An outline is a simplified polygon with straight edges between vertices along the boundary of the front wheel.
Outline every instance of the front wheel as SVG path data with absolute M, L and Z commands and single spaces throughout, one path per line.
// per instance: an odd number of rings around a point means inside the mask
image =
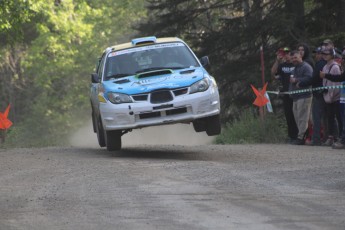
M 105 131 L 105 138 L 106 146 L 108 151 L 113 151 L 120 150 L 122 146 L 121 135 L 122 137 L 122 131 L 120 130 L 113 130 L 109 131 Z
M 101 118 L 99 117 L 97 118 L 95 118 L 96 124 L 96 130 L 98 142 L 100 146 L 100 147 L 104 147 L 106 145 L 105 140 L 103 126 L 101 120 Z
M 97 124 L 94 111 L 93 110 L 92 108 L 91 118 L 92 116 L 92 120 L 93 130 L 95 134 L 97 131 Z
M 220 116 L 219 114 L 207 118 L 206 123 L 206 132 L 208 136 L 212 136 L 219 135 L 221 132 L 221 125 L 220 120 Z
M 206 124 L 205 119 L 197 119 L 192 122 L 193 123 L 193 127 L 196 133 L 197 132 L 201 132 L 206 131 Z

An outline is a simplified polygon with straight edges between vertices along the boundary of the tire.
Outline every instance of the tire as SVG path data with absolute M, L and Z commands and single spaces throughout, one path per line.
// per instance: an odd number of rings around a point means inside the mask
M 105 134 L 106 146 L 108 151 L 113 151 L 120 150 L 122 146 L 121 135 L 122 137 L 122 131 L 120 130 L 114 130 L 110 131 L 106 131 Z
M 206 132 L 208 136 L 212 136 L 219 135 L 221 133 L 221 129 L 220 116 L 218 115 L 213 115 L 215 116 L 208 117 L 206 123 Z
M 106 145 L 104 134 L 103 126 L 101 121 L 100 118 L 94 118 L 97 122 L 96 126 L 96 130 L 98 142 L 100 146 L 101 147 L 105 147 Z
M 95 116 L 93 109 L 92 110 L 92 114 L 91 112 L 92 120 L 93 130 L 95 134 L 97 131 L 97 126 Z
M 205 120 L 201 119 L 196 119 L 198 120 L 194 120 L 193 123 L 193 127 L 196 133 L 197 132 L 201 132 L 206 131 L 206 124 Z

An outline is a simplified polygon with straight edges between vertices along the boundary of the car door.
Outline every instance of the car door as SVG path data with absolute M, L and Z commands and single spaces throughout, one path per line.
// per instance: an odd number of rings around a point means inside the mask
M 101 84 L 104 65 L 106 57 L 105 53 L 103 53 L 102 57 L 99 59 L 98 64 L 96 68 L 96 72 L 98 75 L 99 79 L 98 83 L 92 83 L 91 86 L 91 101 L 94 111 L 99 111 L 99 102 L 98 98 L 99 90 Z

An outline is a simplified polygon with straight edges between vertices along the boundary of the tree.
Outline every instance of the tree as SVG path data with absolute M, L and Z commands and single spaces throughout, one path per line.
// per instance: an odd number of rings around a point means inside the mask
M 345 9 L 345 1 L 343 0 L 325 1 L 327 0 L 316 0 L 312 1 L 306 1 L 309 3 L 307 5 L 305 19 L 307 35 L 312 43 L 319 45 L 322 40 L 329 38 L 333 40 L 338 47 L 342 47 L 344 40 L 345 36 L 343 32 L 344 26 L 345 26 L 344 22 L 345 18 L 343 13 Z
M 11 138 L 18 143 L 35 143 L 56 144 L 67 139 L 70 130 L 85 119 L 90 113 L 88 94 L 90 82 L 90 76 L 97 58 L 106 47 L 128 39 L 133 34 L 130 25 L 145 16 L 143 2 L 138 0 L 127 1 L 98 0 L 94 1 L 82 0 L 47 1 L 39 0 L 34 4 L 28 3 L 28 11 L 33 13 L 28 23 L 20 22 L 17 26 L 23 29 L 23 39 L 18 39 L 14 45 L 16 47 L 22 47 L 21 57 L 16 59 L 16 73 L 11 72 L 11 62 L 4 62 L 2 70 L 7 80 L 6 84 L 1 84 L 2 90 L 16 87 L 13 81 L 17 75 L 26 83 L 17 87 L 8 99 L 18 111 L 16 117 L 15 132 L 16 138 Z M 26 37 L 25 28 L 29 26 L 33 28 L 35 36 L 31 36 L 29 42 Z M 2 54 L 8 53 L 5 60 L 14 55 L 10 48 L 4 48 Z M 14 100 L 13 94 L 19 99 Z
M 27 111 L 26 106 L 26 101 L 21 98 L 29 98 L 31 95 L 26 94 L 24 89 L 31 86 L 30 85 L 31 80 L 25 77 L 22 70 L 22 61 L 26 53 L 27 45 L 37 37 L 37 32 L 34 26 L 33 20 L 39 20 L 35 11 L 36 7 L 40 4 L 39 0 L 34 3 L 26 0 L 2 0 L 0 3 L 0 72 L 1 79 L 0 84 L 0 95 L 2 99 L 0 102 L 0 107 L 4 108 L 7 104 L 11 103 L 12 107 L 10 115 L 12 120 L 15 122 L 25 115 Z
M 305 37 L 305 22 L 304 15 L 305 17 L 304 10 L 304 1 L 298 0 L 285 0 L 285 8 L 289 17 L 293 18 L 292 25 L 293 30 L 291 32 L 291 36 L 295 37 L 296 39 L 297 40 Z
M 260 57 L 259 52 L 260 46 L 264 46 L 265 50 L 270 53 L 272 49 L 276 49 L 276 43 L 282 43 L 291 38 L 287 38 L 288 29 L 285 24 L 290 25 L 293 18 L 283 14 L 284 1 L 266 1 L 260 0 L 250 1 L 222 0 L 200 1 L 192 1 L 181 0 L 173 3 L 170 1 L 150 1 L 148 8 L 150 16 L 147 23 L 140 26 L 139 31 L 143 33 L 148 31 L 159 36 L 179 36 L 186 40 L 197 52 L 198 56 L 209 55 L 212 63 L 211 71 L 217 79 L 221 88 L 223 119 L 227 120 L 237 112 L 244 104 L 248 105 L 248 101 L 252 99 L 252 94 L 248 87 L 249 83 L 260 82 Z M 290 40 L 289 43 L 296 42 L 296 40 Z
M 23 36 L 23 25 L 29 22 L 34 15 L 34 12 L 30 9 L 33 4 L 28 1 L 22 0 L 2 0 L 0 3 L 0 37 L 1 45 L 11 44 L 13 45 L 16 41 L 20 41 Z
M 209 55 L 212 65 L 210 71 L 217 79 L 221 88 L 222 106 L 222 116 L 224 121 L 234 118 L 243 107 L 251 106 L 253 95 L 249 87 L 249 83 L 261 86 L 260 45 L 264 48 L 266 69 L 269 69 L 276 50 L 280 47 L 288 46 L 294 49 L 299 42 L 306 42 L 312 46 L 317 46 L 326 36 L 338 42 L 344 38 L 341 32 L 343 15 L 344 0 L 329 1 L 325 0 L 227 0 L 191 1 L 184 0 L 174 1 L 160 1 L 150 0 L 148 6 L 149 17 L 147 22 L 141 24 L 138 30 L 144 35 L 149 33 L 159 36 L 178 36 L 186 40 L 200 56 Z M 266 72 L 266 80 L 270 79 L 269 73 Z

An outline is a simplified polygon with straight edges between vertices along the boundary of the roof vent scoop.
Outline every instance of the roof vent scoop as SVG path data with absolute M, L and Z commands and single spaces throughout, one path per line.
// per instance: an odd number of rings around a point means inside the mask
M 136 75 L 138 79 L 154 76 L 160 75 L 171 74 L 173 73 L 172 70 L 168 69 L 163 69 L 161 70 L 153 71 L 142 73 Z
M 154 36 L 149 36 L 151 37 L 146 37 L 138 38 L 134 39 L 131 41 L 132 45 L 136 46 L 146 44 L 152 44 L 156 43 L 157 38 Z

